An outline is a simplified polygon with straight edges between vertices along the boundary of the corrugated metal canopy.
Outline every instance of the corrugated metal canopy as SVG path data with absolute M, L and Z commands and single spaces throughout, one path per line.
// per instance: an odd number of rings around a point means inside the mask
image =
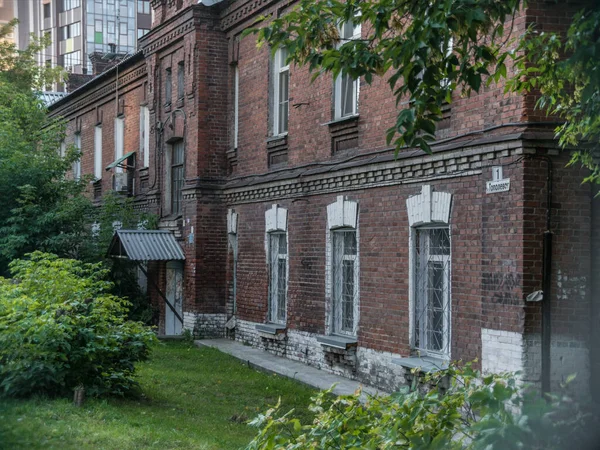
M 186 260 L 182 249 L 171 232 L 164 230 L 117 230 L 112 240 L 107 253 L 109 257 L 126 258 L 135 261 L 161 261 Z

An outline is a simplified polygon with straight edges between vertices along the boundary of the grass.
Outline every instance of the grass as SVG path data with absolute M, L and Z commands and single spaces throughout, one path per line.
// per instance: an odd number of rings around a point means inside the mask
M 230 356 L 209 348 L 196 348 L 180 341 L 156 345 L 151 360 L 139 365 L 139 380 L 144 394 L 138 399 L 87 399 L 83 407 L 75 407 L 70 399 L 58 399 L 0 400 L 0 449 L 144 449 L 149 448 L 172 449 L 235 449 L 243 447 L 255 436 L 256 430 L 245 423 L 275 403 L 280 396 L 285 410 L 294 408 L 301 419 L 311 419 L 307 407 L 315 391 L 289 379 L 256 371 Z

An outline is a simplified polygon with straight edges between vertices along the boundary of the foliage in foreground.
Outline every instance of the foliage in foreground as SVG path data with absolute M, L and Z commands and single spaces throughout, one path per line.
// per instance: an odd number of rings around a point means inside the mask
M 314 398 L 310 409 L 317 415 L 313 423 L 304 426 L 291 412 L 281 415 L 279 405 L 258 416 L 251 424 L 259 428 L 258 434 L 247 448 L 248 450 L 287 449 L 478 449 L 484 450 L 590 448 L 590 436 L 584 432 L 591 415 L 582 412 L 577 404 L 564 397 L 552 397 L 549 403 L 539 397 L 539 393 L 522 389 L 514 375 L 509 374 L 482 376 L 468 364 L 463 369 L 453 365 L 447 370 L 424 376 L 422 381 L 432 388 L 425 393 L 420 389 L 404 390 L 390 397 L 373 397 L 364 405 L 360 400 L 360 391 L 351 396 L 332 397 L 326 390 Z
M 35 252 L 27 259 L 13 261 L 10 266 L 13 279 L 0 279 L 0 395 L 22 397 L 37 393 L 56 395 L 69 394 L 76 386 L 83 386 L 89 395 L 126 395 L 138 386 L 134 376 L 136 362 L 147 359 L 151 344 L 155 339 L 152 330 L 140 323 L 127 320 L 128 302 L 109 293 L 112 287 L 105 279 L 107 271 L 98 264 L 87 264 L 79 261 L 59 258 L 55 255 Z

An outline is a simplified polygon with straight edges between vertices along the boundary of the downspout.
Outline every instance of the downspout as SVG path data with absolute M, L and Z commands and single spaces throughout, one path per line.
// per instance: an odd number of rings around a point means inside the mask
M 552 246 L 553 234 L 551 226 L 552 195 L 553 181 L 553 167 L 551 159 L 546 156 L 540 157 L 545 160 L 547 164 L 547 199 L 546 222 L 546 229 L 543 235 L 543 257 L 542 280 L 543 299 L 542 302 L 541 356 L 541 386 L 543 395 L 548 394 L 551 390 L 551 297 L 552 275 Z

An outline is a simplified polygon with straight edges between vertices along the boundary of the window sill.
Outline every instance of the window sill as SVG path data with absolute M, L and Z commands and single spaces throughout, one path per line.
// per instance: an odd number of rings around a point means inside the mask
M 333 335 L 321 336 L 317 336 L 317 340 L 322 346 L 326 347 L 330 347 L 338 349 L 346 350 L 357 345 L 357 339 L 356 337 Z
M 288 132 L 287 132 L 276 135 L 270 136 L 266 140 L 268 144 L 269 142 L 281 140 L 287 138 L 288 134 Z
M 420 357 L 412 357 L 392 359 L 392 363 L 403 367 L 406 369 L 414 369 L 418 368 L 422 373 L 432 373 L 447 369 L 449 365 L 447 360 L 428 356 Z
M 330 126 L 344 123 L 345 122 L 358 121 L 359 117 L 360 117 L 358 113 L 353 115 L 345 116 L 346 117 L 337 118 L 331 121 L 321 124 L 323 126 Z
M 282 340 L 287 336 L 286 330 L 286 326 L 282 324 L 267 323 L 265 324 L 256 324 L 255 328 L 261 338 L 275 340 Z

